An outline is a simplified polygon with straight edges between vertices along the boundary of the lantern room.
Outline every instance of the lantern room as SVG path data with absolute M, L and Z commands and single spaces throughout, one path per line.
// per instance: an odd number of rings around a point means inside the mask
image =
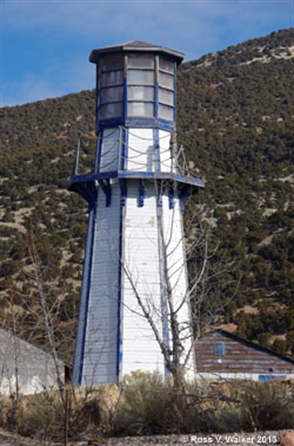
M 175 72 L 177 65 L 184 59 L 182 54 L 162 47 L 150 45 L 139 41 L 135 41 L 124 44 L 92 51 L 89 60 L 97 65 L 97 113 L 96 117 L 98 133 L 100 129 L 121 125 L 136 127 L 157 127 L 174 131 L 176 118 Z

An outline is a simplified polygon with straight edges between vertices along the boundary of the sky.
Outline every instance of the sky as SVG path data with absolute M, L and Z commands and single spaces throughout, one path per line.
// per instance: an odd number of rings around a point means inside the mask
M 1 106 L 14 106 L 95 88 L 95 66 L 89 62 L 89 54 L 94 49 L 110 46 L 133 40 L 139 40 L 173 49 L 185 54 L 185 61 L 197 59 L 206 54 L 216 52 L 250 39 L 262 37 L 274 31 L 294 27 L 294 0 L 120 0 L 1 0 L 1 49 L 0 96 Z

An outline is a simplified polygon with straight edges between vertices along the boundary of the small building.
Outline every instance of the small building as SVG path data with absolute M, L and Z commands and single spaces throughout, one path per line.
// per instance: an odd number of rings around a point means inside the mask
M 6 330 L 0 328 L 0 394 L 11 397 L 16 397 L 21 394 L 24 395 L 37 393 L 57 387 L 58 377 L 63 383 L 67 379 L 70 369 L 68 365 L 58 358 L 56 365 L 53 358 L 49 353 Z
M 196 372 L 198 377 L 209 379 L 244 379 L 264 382 L 269 381 L 294 379 L 294 361 L 291 359 L 243 339 L 222 329 L 217 330 L 204 335 L 195 343 Z

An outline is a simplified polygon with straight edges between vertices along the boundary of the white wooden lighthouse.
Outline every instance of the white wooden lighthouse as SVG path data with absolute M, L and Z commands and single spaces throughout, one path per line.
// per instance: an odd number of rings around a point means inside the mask
M 173 349 L 170 322 L 170 312 L 174 311 L 181 326 L 182 343 L 188 351 L 192 346 L 189 307 L 186 297 L 188 289 L 182 221 L 183 200 L 191 193 L 204 185 L 202 181 L 179 170 L 175 137 L 176 107 L 175 74 L 177 65 L 183 60 L 183 54 L 169 49 L 138 41 L 132 42 L 91 51 L 90 60 L 97 65 L 97 94 L 96 123 L 97 145 L 95 164 L 92 174 L 80 175 L 76 169 L 69 182 L 68 189 L 80 193 L 89 203 L 89 219 L 73 373 L 74 384 L 88 385 L 118 382 L 122 376 L 136 370 L 168 372 L 162 350 L 163 345 L 172 353 Z M 192 353 L 187 364 L 187 373 L 193 373 L 194 360 Z

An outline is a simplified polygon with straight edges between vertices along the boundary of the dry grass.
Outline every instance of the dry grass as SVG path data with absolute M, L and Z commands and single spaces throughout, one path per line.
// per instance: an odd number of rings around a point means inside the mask
M 215 433 L 267 430 L 290 429 L 294 427 L 294 383 L 259 383 L 239 381 L 218 383 L 205 382 L 189 384 L 185 397 L 175 393 L 170 383 L 163 380 L 159 375 L 137 372 L 125 378 L 119 387 L 113 385 L 79 389 L 67 389 L 68 403 L 66 407 L 58 392 L 46 392 L 37 395 L 24 397 L 17 403 L 3 397 L 0 401 L 0 426 L 12 432 L 40 440 L 63 440 L 67 413 L 69 438 L 82 438 L 85 433 L 94 432 L 100 436 L 150 435 L 187 433 L 191 434 L 200 432 Z

